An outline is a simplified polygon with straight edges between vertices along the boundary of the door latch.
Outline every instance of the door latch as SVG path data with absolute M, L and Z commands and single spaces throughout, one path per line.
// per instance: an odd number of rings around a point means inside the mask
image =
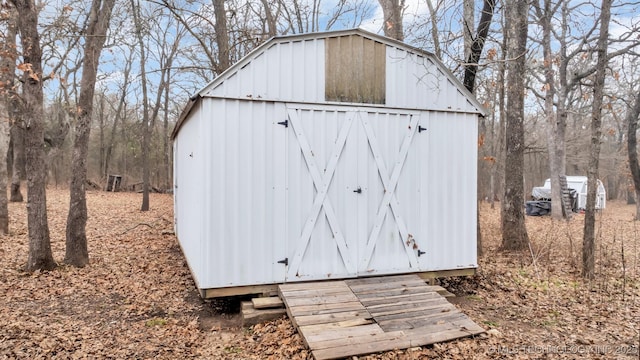
M 361 187 L 359 187 L 355 190 L 353 190 L 354 193 L 358 193 L 358 194 L 362 193 L 362 191 Z

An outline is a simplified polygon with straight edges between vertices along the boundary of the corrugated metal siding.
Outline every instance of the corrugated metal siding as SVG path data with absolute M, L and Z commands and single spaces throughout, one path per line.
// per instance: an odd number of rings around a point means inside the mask
M 315 102 L 324 101 L 324 81 L 325 57 L 324 40 L 319 39 L 301 41 L 281 42 L 269 47 L 263 52 L 254 55 L 244 67 L 229 75 L 227 79 L 216 87 L 208 91 L 205 95 L 221 97 L 261 99 L 301 102 Z
M 465 95 L 460 91 L 457 85 L 452 82 L 448 75 L 435 64 L 430 58 L 395 47 L 387 46 L 386 72 L 387 76 L 386 84 L 387 88 L 387 106 L 394 107 L 424 109 L 465 111 L 476 112 L 477 110 L 467 99 Z
M 207 185 L 202 188 L 202 196 L 193 206 L 193 211 L 204 210 L 201 214 L 194 215 L 204 217 L 206 235 L 203 239 L 201 251 L 206 260 L 203 265 L 201 287 L 210 288 L 280 282 L 284 281 L 285 266 L 276 262 L 285 258 L 284 237 L 285 222 L 283 200 L 285 189 L 284 169 L 286 128 L 276 123 L 285 119 L 284 106 L 280 104 L 261 102 L 250 102 L 235 100 L 209 99 L 203 109 L 209 116 L 203 121 L 208 125 L 203 129 L 203 136 L 209 140 L 204 143 L 204 151 L 211 156 L 202 166 Z
M 207 160 L 207 154 L 202 151 L 201 135 L 204 125 L 201 120 L 203 116 L 202 109 L 202 102 L 199 106 L 193 108 L 190 120 L 183 125 L 178 138 L 174 142 L 174 164 L 175 168 L 174 177 L 174 202 L 176 235 L 198 285 L 202 287 L 203 266 L 203 256 L 200 247 L 204 240 L 203 217 L 199 214 L 205 208 L 194 204 L 201 204 L 201 194 L 207 186 L 202 171 L 202 166 Z
M 426 249 L 420 264 L 427 270 L 439 270 L 474 267 L 477 261 L 476 236 L 476 211 L 477 143 L 477 118 L 472 114 L 438 113 L 429 113 L 426 133 L 428 141 L 419 143 L 421 148 L 419 152 L 423 165 L 419 178 L 422 183 L 420 194 L 420 203 L 424 206 L 421 216 L 424 220 L 421 230 L 421 236 L 427 239 Z

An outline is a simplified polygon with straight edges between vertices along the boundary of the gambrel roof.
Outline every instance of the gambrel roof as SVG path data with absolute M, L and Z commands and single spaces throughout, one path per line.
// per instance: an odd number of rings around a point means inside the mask
M 483 117 L 487 112 L 478 101 L 442 63 L 434 54 L 392 39 L 360 29 L 290 35 L 274 37 L 262 44 L 218 76 L 192 97 L 180 118 L 172 136 L 176 134 L 190 110 L 200 99 L 209 97 L 251 100 L 321 104 L 333 104 L 356 103 L 395 108 L 452 112 L 475 113 Z

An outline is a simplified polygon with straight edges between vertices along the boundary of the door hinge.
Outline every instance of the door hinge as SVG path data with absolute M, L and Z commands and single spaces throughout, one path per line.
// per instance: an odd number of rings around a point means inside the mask
M 288 258 L 285 258 L 285 259 L 278 261 L 277 262 L 277 263 L 284 264 L 286 266 L 288 266 Z
M 418 130 L 420 134 L 423 130 L 424 131 L 428 129 L 421 126 L 419 126 L 418 129 Z
M 420 250 L 419 249 L 417 253 L 418 257 L 419 257 L 424 254 L 426 254 L 426 252 Z
M 283 125 L 284 127 L 288 127 L 288 122 L 289 124 L 288 118 L 287 120 L 280 122 L 279 122 L 276 124 Z

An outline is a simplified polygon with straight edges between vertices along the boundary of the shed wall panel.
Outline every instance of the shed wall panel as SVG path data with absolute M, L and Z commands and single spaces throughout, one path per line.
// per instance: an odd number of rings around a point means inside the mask
M 202 135 L 210 140 L 204 144 L 204 151 L 210 155 L 209 161 L 203 164 L 203 171 L 208 185 L 198 203 L 205 210 L 202 214 L 205 222 L 201 251 L 206 260 L 202 265 L 201 288 L 210 288 L 280 282 L 284 281 L 285 266 L 276 262 L 286 257 L 284 249 L 284 208 L 281 204 L 284 193 L 284 178 L 285 128 L 276 123 L 284 119 L 284 105 L 264 102 L 250 102 L 235 100 L 210 99 L 205 107 L 208 117 L 203 121 L 208 124 Z
M 430 58 L 395 47 L 387 46 L 386 75 L 387 97 L 386 104 L 391 107 L 401 107 L 420 109 L 447 110 L 477 112 L 476 108 L 468 101 L 466 97 L 451 80 L 448 74 L 441 70 Z
M 477 141 L 477 117 L 467 114 L 443 113 L 431 113 L 426 124 L 428 141 L 421 144 L 420 154 L 425 166 L 421 168 L 419 179 L 422 183 L 420 195 L 420 203 L 426 205 L 422 210 L 421 217 L 425 220 L 422 225 L 421 234 L 427 241 L 425 248 L 426 253 L 421 263 L 424 270 L 439 270 L 475 267 L 477 262 L 476 235 L 476 215 L 477 205 L 476 201 Z
M 255 99 L 261 99 L 302 102 L 315 102 L 324 101 L 324 73 L 325 65 L 324 60 L 325 52 L 323 39 L 313 39 L 277 43 L 254 55 L 247 64 L 228 75 L 224 82 L 206 92 L 207 96 Z
M 202 167 L 207 155 L 202 152 L 202 129 L 204 125 L 201 120 L 203 116 L 202 103 L 191 111 L 192 112 L 190 121 L 184 124 L 179 136 L 174 142 L 174 164 L 175 168 L 174 177 L 174 194 L 175 228 L 177 237 L 197 283 L 201 286 L 203 263 L 203 255 L 200 248 L 205 237 L 203 218 L 200 213 L 204 208 L 194 204 L 201 204 L 201 194 L 208 188 L 206 180 L 203 176 Z

